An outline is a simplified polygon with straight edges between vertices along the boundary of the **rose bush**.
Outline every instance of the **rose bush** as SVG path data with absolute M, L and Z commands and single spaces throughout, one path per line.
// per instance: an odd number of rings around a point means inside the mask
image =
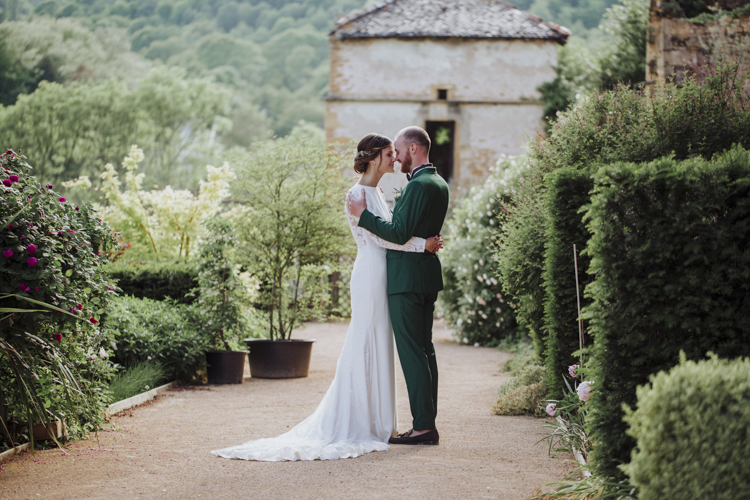
M 107 398 L 103 389 L 113 368 L 98 353 L 110 343 L 97 325 L 115 291 L 102 272 L 107 253 L 115 244 L 110 227 L 100 219 L 89 203 L 73 207 L 49 185 L 43 186 L 33 175 L 25 157 L 8 149 L 0 158 L 0 246 L 3 256 L 0 260 L 0 399 L 10 407 L 3 424 L 33 421 L 38 422 L 59 418 L 65 420 L 70 432 L 83 432 L 96 426 Z

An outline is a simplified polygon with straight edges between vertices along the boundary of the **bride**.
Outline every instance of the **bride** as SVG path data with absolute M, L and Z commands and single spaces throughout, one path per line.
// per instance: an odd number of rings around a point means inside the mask
M 277 437 L 249 441 L 244 444 L 210 452 L 220 457 L 264 461 L 327 460 L 356 457 L 367 452 L 388 450 L 388 438 L 397 435 L 397 419 L 393 335 L 389 316 L 386 273 L 386 249 L 414 252 L 436 252 L 443 245 L 439 236 L 426 239 L 414 237 L 403 246 L 387 242 L 358 227 L 358 220 L 346 211 L 346 215 L 358 249 L 351 276 L 352 315 L 344 346 L 337 364 L 336 375 L 326 394 L 313 414 L 288 432 Z M 359 141 L 353 169 L 363 177 L 349 190 L 348 197 L 359 198 L 365 193 L 369 211 L 387 221 L 392 219 L 382 191 L 376 186 L 384 174 L 394 172 L 394 152 L 391 140 L 382 135 L 368 134 Z

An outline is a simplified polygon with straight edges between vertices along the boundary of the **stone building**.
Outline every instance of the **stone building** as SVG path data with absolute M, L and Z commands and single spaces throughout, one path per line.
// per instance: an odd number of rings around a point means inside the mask
M 741 73 L 750 70 L 750 21 L 748 17 L 748 0 L 706 0 L 703 4 L 681 0 L 664 1 L 660 0 L 650 0 L 646 64 L 646 84 L 663 82 L 669 78 L 678 85 L 684 78 L 686 74 L 691 73 L 700 79 L 704 73 L 709 63 L 715 64 L 720 60 L 739 63 Z
M 542 128 L 543 106 L 537 86 L 554 79 L 558 45 L 565 43 L 570 33 L 564 28 L 517 9 L 503 0 L 389 0 L 340 20 L 330 35 L 331 60 L 330 81 L 325 127 L 328 142 L 357 140 L 367 133 L 375 132 L 394 137 L 399 130 L 410 125 L 419 125 L 427 130 L 433 141 L 431 159 L 452 188 L 480 183 L 501 154 L 518 154 L 524 152 L 523 146 L 537 135 Z M 393 190 L 406 182 L 403 175 L 390 175 L 381 181 L 387 196 L 392 198 Z

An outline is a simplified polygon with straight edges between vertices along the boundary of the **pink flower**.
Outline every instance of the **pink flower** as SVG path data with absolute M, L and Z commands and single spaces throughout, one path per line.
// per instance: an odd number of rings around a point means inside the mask
M 98 323 L 98 319 L 97 321 L 93 316 L 92 318 L 91 316 L 90 321 L 92 324 L 96 324 Z
M 47 183 L 46 188 L 51 190 L 53 187 L 53 185 L 52 184 L 48 184 Z
M 584 402 L 589 400 L 592 390 L 591 385 L 595 382 L 591 381 L 583 381 L 578 387 L 577 391 L 579 399 Z
M 83 307 L 81 303 L 77 303 L 77 308 L 78 310 L 82 310 L 82 306 Z
M 29 257 L 26 262 L 29 267 L 33 267 L 37 265 L 38 260 L 34 257 Z
M 571 377 L 576 377 L 576 369 L 580 367 L 580 365 L 570 365 L 568 368 L 568 372 Z
M 556 415 L 556 405 L 555 403 L 551 403 L 547 405 L 545 410 L 547 414 L 553 417 Z
M 96 252 L 97 256 L 101 256 L 101 251 L 98 251 Z
M 9 179 L 4 179 L 2 182 L 3 185 L 7 187 L 11 187 L 12 183 Z
M 71 314 L 75 314 L 78 313 L 78 309 L 75 307 L 71 307 L 69 311 L 70 311 Z
M 61 203 L 65 203 L 67 201 L 65 197 L 60 197 L 59 200 Z
M 19 182 L 19 178 L 18 175 L 11 175 L 10 174 L 9 179 L 12 183 L 16 183 Z
M 11 249 L 7 249 L 3 251 L 3 256 L 7 258 L 11 258 L 13 255 L 14 254 L 12 250 Z
M 75 231 L 71 229 L 68 229 L 68 232 L 71 233 L 75 234 Z
M 25 239 L 25 235 L 21 235 L 20 238 L 21 240 Z
M 60 342 L 62 339 L 62 334 L 58 333 L 55 333 L 54 336 L 54 340 L 58 342 Z
M 37 248 L 34 244 L 30 244 L 27 248 L 27 252 L 30 254 L 34 254 L 37 250 Z

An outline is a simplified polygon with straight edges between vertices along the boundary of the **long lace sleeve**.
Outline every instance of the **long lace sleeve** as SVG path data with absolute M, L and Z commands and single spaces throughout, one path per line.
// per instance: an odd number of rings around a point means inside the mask
M 345 204 L 345 212 L 354 238 L 358 246 L 366 245 L 370 241 L 382 248 L 406 252 L 421 253 L 425 253 L 426 239 L 418 237 L 413 237 L 403 245 L 396 244 L 382 239 L 369 232 L 368 230 L 358 226 L 359 218 L 351 214 Z M 359 198 L 359 190 L 353 190 L 348 194 L 354 199 Z M 370 202 L 368 199 L 368 206 Z
M 377 245 L 383 248 L 407 252 L 423 253 L 425 252 L 426 240 L 423 238 L 413 237 L 403 245 L 399 245 L 394 243 L 389 242 L 371 234 L 370 236 Z

